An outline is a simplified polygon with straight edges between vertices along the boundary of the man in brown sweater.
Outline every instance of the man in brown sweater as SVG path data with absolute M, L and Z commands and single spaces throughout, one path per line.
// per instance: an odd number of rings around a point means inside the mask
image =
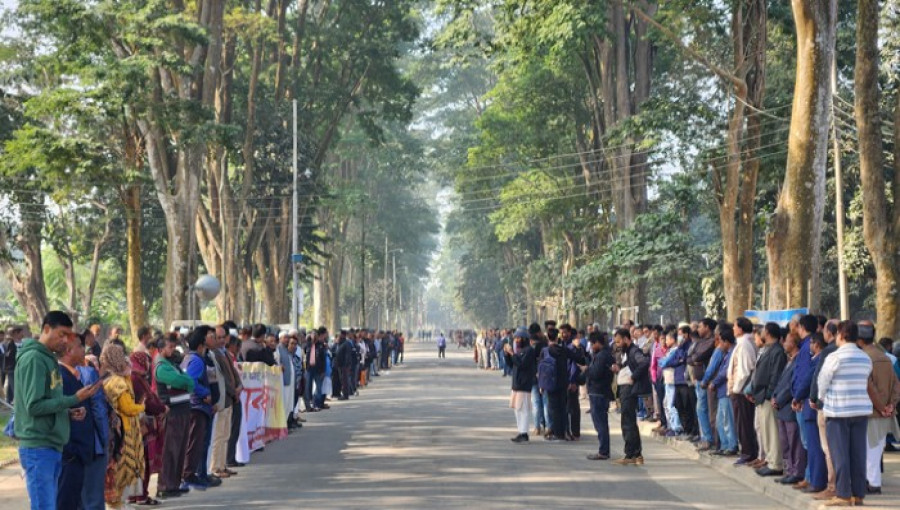
M 873 405 L 873 412 L 868 421 L 867 432 L 868 442 L 866 478 L 867 482 L 867 494 L 880 494 L 882 481 L 881 462 L 885 446 L 886 437 L 896 425 L 895 417 L 896 407 L 900 399 L 900 384 L 894 371 L 890 360 L 875 342 L 875 326 L 869 321 L 861 321 L 858 345 L 872 360 L 873 369 L 868 384 L 867 390 Z

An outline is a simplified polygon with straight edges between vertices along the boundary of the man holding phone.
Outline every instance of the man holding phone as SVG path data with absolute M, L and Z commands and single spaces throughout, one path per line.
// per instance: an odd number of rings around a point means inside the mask
M 62 452 L 70 437 L 69 410 L 95 394 L 100 388 L 99 382 L 77 390 L 74 395 L 64 396 L 63 386 L 56 355 L 65 351 L 66 343 L 73 335 L 73 324 L 68 315 L 60 311 L 51 311 L 43 318 L 40 338 L 26 340 L 18 356 L 15 380 L 18 395 L 15 401 L 15 433 L 19 441 L 19 455 L 21 465 L 25 473 L 26 485 L 32 509 L 55 508 L 57 503 L 58 484 L 62 466 Z M 79 411 L 73 417 L 85 418 L 84 411 Z

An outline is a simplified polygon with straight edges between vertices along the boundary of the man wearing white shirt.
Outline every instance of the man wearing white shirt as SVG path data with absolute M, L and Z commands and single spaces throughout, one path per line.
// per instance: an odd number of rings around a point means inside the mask
M 745 393 L 745 389 L 750 381 L 757 362 L 757 355 L 753 335 L 753 325 L 746 317 L 740 317 L 735 321 L 734 332 L 737 341 L 727 369 L 727 390 L 733 410 L 736 430 L 741 450 L 741 456 L 734 464 L 743 465 L 756 460 L 759 452 L 757 438 L 754 425 L 755 406 L 750 401 Z

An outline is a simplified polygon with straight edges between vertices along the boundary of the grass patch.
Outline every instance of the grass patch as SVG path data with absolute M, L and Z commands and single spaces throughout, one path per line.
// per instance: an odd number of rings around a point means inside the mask
M 18 457 L 17 447 L 17 443 L 12 439 L 1 433 L 2 432 L 10 418 L 11 414 L 7 412 L 0 412 L 0 465 L 10 460 Z

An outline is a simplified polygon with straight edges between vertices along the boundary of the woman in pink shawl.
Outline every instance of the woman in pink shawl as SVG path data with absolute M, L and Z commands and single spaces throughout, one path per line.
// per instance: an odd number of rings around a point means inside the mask
M 154 499 L 149 497 L 148 490 L 150 475 L 160 471 L 162 458 L 164 431 L 164 418 L 167 408 L 152 389 L 151 366 L 151 359 L 149 353 L 136 351 L 130 355 L 131 367 L 131 378 L 136 399 L 144 402 L 146 415 L 142 418 L 141 423 L 145 455 L 145 474 L 143 481 L 142 494 L 129 498 L 129 502 L 134 504 L 154 506 L 160 504 Z

